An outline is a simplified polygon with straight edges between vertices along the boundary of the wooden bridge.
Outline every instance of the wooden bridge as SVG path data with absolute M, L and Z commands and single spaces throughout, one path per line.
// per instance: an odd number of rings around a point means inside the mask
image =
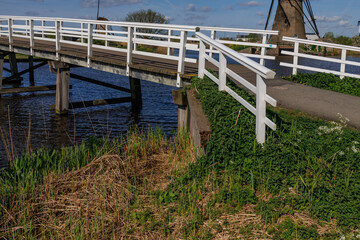
M 2 77 L 0 83 L 0 94 L 16 92 L 36 91 L 56 89 L 56 98 L 55 109 L 58 114 L 67 113 L 69 108 L 82 107 L 84 103 L 75 103 L 69 104 L 69 77 L 130 93 L 129 97 L 114 99 L 107 99 L 90 101 L 85 103 L 89 106 L 94 105 L 125 102 L 131 101 L 135 107 L 141 105 L 141 94 L 140 79 L 157 83 L 180 87 L 189 82 L 192 77 L 206 75 L 219 85 L 219 90 L 226 91 L 257 116 L 258 142 L 265 142 L 265 124 L 275 130 L 275 124 L 266 117 L 266 102 L 276 106 L 276 101 L 266 94 L 266 87 L 265 80 L 274 78 L 275 73 L 263 66 L 266 59 L 275 59 L 266 55 L 266 48 L 276 48 L 276 46 L 266 43 L 270 35 L 276 35 L 277 31 L 268 31 L 230 28 L 202 27 L 176 25 L 102 21 L 55 18 L 0 16 L 0 77 L 3 69 L 10 71 L 12 75 L 3 81 L 18 79 L 22 74 L 28 72 L 33 73 L 34 69 L 49 63 L 50 70 L 58 75 L 56 86 L 33 86 L 25 88 L 2 89 Z M 69 73 L 72 67 L 85 67 L 113 73 L 130 77 L 130 90 L 124 87 L 106 83 L 86 76 L 81 76 Z M 257 96 L 257 107 L 252 106 L 225 85 L 228 77 L 246 87 Z M 219 39 L 215 36 L 222 33 L 253 33 L 261 35 L 262 43 L 239 42 Z M 239 54 L 225 45 L 242 45 L 261 49 L 260 54 Z M 21 54 L 29 56 L 29 69 L 18 73 L 15 54 Z M 9 55 L 11 69 L 4 69 L 3 62 L 5 55 Z M 37 65 L 32 64 L 34 57 L 45 60 Z M 219 74 L 219 78 L 207 71 L 209 67 Z M 248 57 L 260 59 L 260 64 L 252 60 Z M 229 64 L 227 59 L 231 59 L 238 64 Z M 33 85 L 35 79 L 30 79 Z

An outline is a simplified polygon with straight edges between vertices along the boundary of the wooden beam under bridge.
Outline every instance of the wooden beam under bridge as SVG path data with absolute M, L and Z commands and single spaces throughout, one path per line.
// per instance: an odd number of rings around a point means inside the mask
M 87 82 L 102 86 L 110 88 L 121 91 L 129 93 L 131 93 L 131 90 L 123 87 L 118 86 L 108 83 L 107 83 L 93 79 L 86 77 L 71 73 L 70 74 L 70 78 L 72 78 Z
M 104 99 L 93 100 L 78 102 L 73 102 L 69 104 L 69 109 L 73 109 L 80 108 L 95 106 L 107 105 L 121 103 L 131 102 L 131 97 L 124 97 L 120 98 Z M 50 105 L 50 110 L 54 110 L 55 109 L 55 105 Z
M 24 74 L 36 69 L 47 64 L 49 62 L 45 61 L 43 62 L 38 64 L 34 66 L 20 72 L 9 77 L 3 79 L 3 82 L 9 81 Z
M 6 88 L 0 89 L 0 95 L 3 94 L 19 93 L 28 92 L 46 91 L 56 90 L 56 85 L 48 85 L 46 86 L 32 86 L 28 87 L 12 88 Z M 72 89 L 72 87 L 70 84 L 69 89 Z

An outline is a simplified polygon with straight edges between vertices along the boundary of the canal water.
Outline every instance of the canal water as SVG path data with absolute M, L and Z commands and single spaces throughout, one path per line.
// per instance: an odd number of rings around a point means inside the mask
M 71 110 L 68 116 L 56 116 L 49 106 L 55 103 L 55 92 L 46 92 L 11 94 L 3 95 L 0 99 L 0 169 L 7 165 L 9 153 L 18 155 L 25 151 L 27 146 L 36 149 L 43 146 L 59 148 L 83 141 L 94 135 L 101 136 L 117 137 L 126 132 L 129 126 L 136 125 L 141 129 L 145 130 L 151 127 L 161 127 L 166 135 L 170 136 L 177 130 L 177 106 L 172 103 L 172 87 L 145 81 L 141 81 L 141 85 L 143 97 L 143 106 L 141 110 L 136 112 L 132 110 L 131 103 L 126 103 L 104 106 L 91 107 Z M 70 101 L 74 102 L 110 98 L 115 98 L 129 96 L 129 94 L 74 79 L 71 79 Z M 125 87 L 130 87 L 127 77 L 85 68 L 72 68 L 72 73 L 84 76 Z M 48 65 L 35 70 L 35 79 L 36 85 L 55 85 L 56 75 L 49 72 Z M 339 64 L 334 64 L 317 61 L 305 60 L 300 59 L 300 64 L 316 67 L 339 70 Z M 276 70 L 278 76 L 287 76 L 291 74 L 291 69 L 279 66 L 279 61 L 267 61 L 265 66 Z M 348 66 L 346 71 L 360 74 L 359 68 Z M 25 74 L 22 86 L 29 86 L 28 74 Z M 28 63 L 19 63 L 19 71 L 26 69 Z M 290 57 L 281 57 L 280 61 L 292 62 Z M 348 60 L 360 62 L 360 57 L 349 57 Z M 5 64 L 5 68 L 9 68 L 9 64 Z M 9 76 L 5 71 L 4 75 Z

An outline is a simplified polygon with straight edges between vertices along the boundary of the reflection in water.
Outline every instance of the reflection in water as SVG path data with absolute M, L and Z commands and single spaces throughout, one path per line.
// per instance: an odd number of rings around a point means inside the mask
M 91 107 L 71 110 L 67 116 L 56 116 L 54 112 L 49 110 L 49 106 L 55 103 L 55 92 L 46 92 L 11 94 L 3 95 L 0 99 L 0 127 L 3 133 L 0 137 L 0 168 L 5 166 L 7 162 L 6 148 L 11 150 L 12 145 L 14 149 L 14 153 L 19 154 L 25 151 L 29 127 L 31 121 L 30 143 L 33 150 L 42 146 L 59 148 L 63 146 L 69 146 L 87 139 L 91 136 L 107 136 L 113 138 L 125 133 L 128 127 L 133 124 L 137 124 L 141 130 L 150 127 L 161 126 L 165 133 L 170 136 L 177 129 L 177 106 L 172 103 L 171 91 L 173 87 L 141 81 L 143 98 L 143 108 L 138 111 L 133 111 L 130 103 Z M 76 102 L 81 101 L 129 96 L 130 94 L 72 79 L 70 83 L 73 87 L 70 94 L 70 101 Z M 73 68 L 71 72 L 121 86 L 129 87 L 128 78 L 121 76 L 84 68 Z M 46 65 L 35 71 L 35 77 L 36 85 L 53 85 L 56 81 L 56 75 L 50 73 Z M 24 75 L 23 86 L 29 86 L 28 75 Z M 26 68 L 26 63 L 19 63 L 20 71 Z

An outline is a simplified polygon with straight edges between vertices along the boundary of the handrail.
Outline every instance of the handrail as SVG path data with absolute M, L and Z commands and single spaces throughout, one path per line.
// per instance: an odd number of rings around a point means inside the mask
M 196 35 L 197 37 L 207 44 L 211 45 L 217 49 L 222 53 L 225 54 L 233 59 L 246 67 L 256 73 L 261 75 L 262 77 L 271 79 L 275 77 L 275 72 L 246 57 L 230 48 L 222 44 L 217 41 L 212 39 L 205 35 L 197 31 Z
M 360 66 L 360 63 L 358 62 L 347 60 L 347 51 L 351 51 L 360 52 L 360 47 L 349 46 L 345 45 L 329 43 L 325 42 L 315 41 L 297 38 L 283 37 L 284 41 L 294 42 L 294 50 L 293 52 L 282 50 L 281 53 L 282 54 L 294 57 L 293 58 L 293 64 L 282 62 L 281 61 L 280 66 L 288 67 L 293 69 L 293 75 L 297 74 L 298 69 L 306 70 L 316 72 L 320 72 L 331 73 L 335 75 L 339 75 L 341 79 L 342 78 L 347 77 L 360 78 L 360 73 L 358 74 L 346 73 L 346 65 Z M 299 44 L 305 44 L 318 46 L 332 48 L 341 49 L 341 58 L 339 59 L 330 58 L 322 56 L 318 56 L 299 52 Z M 338 63 L 340 66 L 340 70 L 338 71 L 321 68 L 306 66 L 299 64 L 299 57 L 310 59 L 335 63 Z
M 196 37 L 200 38 L 200 45 L 198 77 L 202 78 L 206 75 L 219 86 L 219 91 L 225 91 L 228 93 L 256 116 L 256 134 L 257 142 L 261 144 L 265 143 L 265 125 L 269 126 L 271 129 L 276 130 L 276 124 L 266 117 L 266 102 L 276 107 L 277 103 L 276 100 L 266 94 L 266 84 L 265 80 L 275 78 L 275 72 L 256 62 L 235 51 L 213 39 L 199 32 L 196 32 Z M 254 107 L 230 88 L 226 84 L 227 76 L 229 76 L 236 81 L 246 87 L 256 95 L 256 108 Z M 256 86 L 252 85 L 249 81 L 238 75 L 233 71 L 227 67 L 227 60 L 226 56 L 236 61 L 256 74 Z M 219 68 L 219 76 L 218 78 L 205 69 L 205 62 L 206 60 Z M 216 49 L 219 51 L 219 62 L 206 53 L 206 45 Z
M 31 44 L 30 49 L 32 55 L 34 53 L 33 48 L 36 40 L 42 39 L 47 41 L 56 42 L 56 58 L 60 59 L 61 43 L 79 45 L 87 47 L 87 56 L 88 68 L 92 63 L 91 57 L 93 48 L 107 49 L 115 51 L 126 52 L 128 55 L 137 54 L 178 61 L 177 82 L 178 88 L 182 85 L 181 80 L 181 76 L 184 72 L 185 62 L 196 63 L 197 59 L 193 58 L 186 58 L 186 50 L 199 51 L 199 38 L 188 37 L 190 31 L 196 33 L 197 27 L 193 26 L 131 22 L 125 22 L 60 18 L 17 16 L 0 15 L 0 36 L 5 36 L 9 37 L 9 44 L 10 50 L 12 50 L 14 37 L 18 37 L 30 39 Z M 262 34 L 262 43 L 257 43 L 239 42 L 220 40 L 224 44 L 234 44 L 261 48 L 261 54 L 251 54 L 251 57 L 259 58 L 262 65 L 264 65 L 266 59 L 273 59 L 276 57 L 266 55 L 266 49 L 276 47 L 276 45 L 268 44 L 267 41 L 269 36 L 279 33 L 277 31 L 257 30 L 233 28 L 211 27 L 201 27 L 201 32 L 211 31 L 211 37 L 215 40 L 217 31 L 230 32 L 244 32 Z M 167 54 L 143 52 L 137 50 L 137 44 L 145 44 L 145 42 L 153 46 L 167 48 Z M 128 46 L 132 43 L 131 51 L 111 46 L 110 42 L 124 43 Z M 127 56 L 127 74 L 130 74 L 131 56 Z M 153 29 L 158 32 L 143 33 L 138 29 Z M 178 56 L 173 56 L 171 49 L 179 49 Z M 105 42 L 92 42 L 85 43 L 86 39 L 100 40 Z M 212 55 L 218 51 L 211 48 L 206 51 Z M 95 26 L 105 26 L 104 29 L 96 29 Z M 48 38 L 48 36 L 56 37 L 54 39 Z M 153 40 L 145 40 L 150 37 Z M 120 32 L 118 28 L 124 29 Z M 2 21 L 8 24 L 1 24 Z M 129 41 L 130 32 L 132 35 Z

